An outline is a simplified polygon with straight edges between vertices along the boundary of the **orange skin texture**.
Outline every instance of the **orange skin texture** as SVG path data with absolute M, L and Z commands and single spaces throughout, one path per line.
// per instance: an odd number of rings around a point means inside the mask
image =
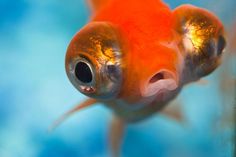
M 161 1 L 157 0 L 140 1 L 134 0 L 128 0 L 123 3 L 119 0 L 113 0 L 97 11 L 93 16 L 92 21 L 105 21 L 110 23 L 116 27 L 120 33 L 123 41 L 124 58 L 123 61 L 124 68 L 123 77 L 124 78 L 120 94 L 119 96 L 130 104 L 141 101 L 142 97 L 140 93 L 140 86 L 158 71 L 164 68 L 172 72 L 178 76 L 178 58 L 176 50 L 168 47 L 164 44 L 173 42 L 174 38 L 173 29 L 173 15 L 169 7 Z

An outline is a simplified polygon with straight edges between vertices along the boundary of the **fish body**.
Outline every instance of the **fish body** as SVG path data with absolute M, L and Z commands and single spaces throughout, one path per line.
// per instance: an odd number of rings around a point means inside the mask
M 168 103 L 175 98 L 186 84 L 197 81 L 211 73 L 220 65 L 222 56 L 226 45 L 223 25 L 217 17 L 212 13 L 206 10 L 190 5 L 183 5 L 172 10 L 162 0 L 148 0 L 144 1 L 130 0 L 91 0 L 90 3 L 92 14 L 91 21 L 87 24 L 74 36 L 69 45 L 66 54 L 65 65 L 67 76 L 76 89 L 90 98 L 75 107 L 58 119 L 50 129 L 54 128 L 72 114 L 97 103 L 102 103 L 116 113 L 111 123 L 110 136 L 110 141 L 112 152 L 112 156 L 119 156 L 119 149 L 126 124 L 130 122 L 136 122 L 144 119 L 158 112 L 164 112 L 168 115 L 177 119 L 181 119 L 181 114 L 178 109 L 167 111 L 164 110 Z
M 79 31 L 72 40 L 68 48 L 66 58 L 66 68 L 67 74 L 73 85 L 82 93 L 103 103 L 114 111 L 116 115 L 126 121 L 135 121 L 143 119 L 164 108 L 170 101 L 176 97 L 184 85 L 190 82 L 196 81 L 209 74 L 217 68 L 220 63 L 220 58 L 225 46 L 224 31 L 223 25 L 216 16 L 206 10 L 189 5 L 184 5 L 172 10 L 165 3 L 160 0 L 152 0 L 142 1 L 128 0 L 124 1 L 116 0 L 104 0 L 104 6 L 97 2 L 90 22 Z

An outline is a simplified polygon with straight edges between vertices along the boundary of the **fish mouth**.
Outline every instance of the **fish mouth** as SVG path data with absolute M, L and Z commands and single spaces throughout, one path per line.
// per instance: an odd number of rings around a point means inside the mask
M 140 89 L 141 91 L 141 95 L 144 97 L 148 97 L 156 95 L 161 95 L 164 93 L 169 92 L 167 91 L 172 91 L 178 88 L 178 80 L 175 73 L 166 69 L 163 69 L 159 71 L 158 72 L 153 74 L 146 82 L 142 84 Z
M 80 87 L 80 91 L 84 93 L 89 94 L 94 93 L 96 91 L 94 87 L 90 86 L 86 86 L 80 85 L 82 86 L 78 86 Z

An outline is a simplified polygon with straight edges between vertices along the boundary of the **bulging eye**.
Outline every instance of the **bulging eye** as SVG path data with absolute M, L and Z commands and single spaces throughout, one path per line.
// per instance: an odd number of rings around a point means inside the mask
M 91 83 L 93 79 L 93 73 L 91 68 L 89 64 L 85 62 L 81 61 L 80 61 L 76 64 L 75 69 L 75 75 L 77 79 L 83 83 Z
M 175 29 L 182 39 L 180 43 L 180 48 L 184 55 L 185 59 L 185 68 L 183 76 L 184 76 L 184 80 L 192 81 L 200 78 L 209 74 L 215 70 L 219 66 L 221 62 L 221 57 L 226 45 L 226 41 L 224 35 L 224 29 L 223 25 L 219 19 L 212 13 L 206 10 L 196 7 L 189 5 L 184 5 L 179 7 L 174 10 L 175 22 Z
M 105 22 L 91 22 L 83 28 L 74 36 L 69 45 L 67 50 L 66 59 L 66 69 L 67 75 L 69 79 L 76 89 L 80 92 L 90 97 L 98 99 L 110 99 L 114 97 L 119 93 L 121 85 L 121 73 L 122 71 L 120 66 L 123 58 L 123 52 L 120 45 L 123 41 L 120 36 L 119 30 L 114 26 L 109 23 Z

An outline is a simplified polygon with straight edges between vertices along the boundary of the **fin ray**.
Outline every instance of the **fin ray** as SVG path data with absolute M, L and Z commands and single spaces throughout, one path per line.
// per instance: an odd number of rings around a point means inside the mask
M 172 119 L 182 123 L 182 122 L 186 121 L 185 120 L 182 109 L 181 104 L 174 102 L 171 103 L 173 104 L 170 104 L 160 112 L 162 114 Z
M 85 101 L 78 105 L 73 108 L 64 114 L 60 117 L 49 127 L 48 131 L 50 132 L 54 130 L 56 128 L 69 117 L 76 112 L 81 110 L 82 109 L 86 108 L 96 103 L 97 101 L 95 99 L 91 99 L 92 98 L 85 100 Z
M 124 132 L 125 126 L 125 122 L 121 119 L 117 117 L 113 117 L 110 130 L 110 139 L 111 149 L 112 157 L 119 157 L 120 155 L 120 149 L 122 142 L 122 140 Z

